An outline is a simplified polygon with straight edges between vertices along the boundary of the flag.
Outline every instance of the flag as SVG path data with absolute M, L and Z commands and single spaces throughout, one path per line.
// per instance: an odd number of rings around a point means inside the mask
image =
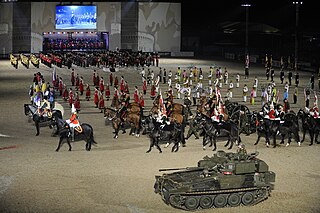
M 57 76 L 56 73 L 56 68 L 55 65 L 53 71 L 52 76 L 52 80 L 53 86 L 55 84 Z
M 161 90 L 160 88 L 160 93 L 159 104 L 160 110 L 163 115 L 166 115 L 166 109 L 164 104 L 162 95 Z
M 245 63 L 247 69 L 249 66 L 249 54 L 247 54 L 246 56 L 246 60 Z
M 268 67 L 268 57 L 266 53 L 265 63 L 265 67 Z

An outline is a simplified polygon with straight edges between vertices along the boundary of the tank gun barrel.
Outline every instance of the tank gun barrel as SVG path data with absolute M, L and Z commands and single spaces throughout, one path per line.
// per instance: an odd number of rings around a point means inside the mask
M 202 170 L 205 168 L 201 167 L 185 167 L 183 168 L 173 168 L 159 169 L 159 172 L 167 171 L 171 171 L 186 170 L 193 170 L 191 171 L 198 170 Z

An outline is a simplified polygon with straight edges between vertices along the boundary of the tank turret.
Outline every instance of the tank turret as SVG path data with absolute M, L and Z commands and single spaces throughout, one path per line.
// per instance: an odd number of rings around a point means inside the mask
M 160 169 L 161 172 L 174 171 L 171 173 L 165 173 L 160 176 L 156 176 L 156 181 L 154 185 L 155 193 L 159 193 L 165 203 L 174 207 L 186 210 L 190 210 L 214 208 L 220 208 L 228 206 L 233 207 L 241 205 L 253 205 L 267 199 L 273 187 L 275 180 L 275 173 L 269 170 L 268 166 L 264 161 L 257 158 L 258 153 L 247 154 L 245 150 L 240 148 L 237 153 L 227 153 L 223 151 L 219 151 L 211 157 L 206 156 L 198 162 L 197 167 L 191 167 L 172 169 Z

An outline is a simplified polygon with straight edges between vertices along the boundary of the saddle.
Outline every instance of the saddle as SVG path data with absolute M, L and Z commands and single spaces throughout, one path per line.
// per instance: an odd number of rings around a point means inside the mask
M 79 133 L 82 133 L 83 131 L 82 127 L 80 126 L 78 126 L 73 129 L 75 130 Z

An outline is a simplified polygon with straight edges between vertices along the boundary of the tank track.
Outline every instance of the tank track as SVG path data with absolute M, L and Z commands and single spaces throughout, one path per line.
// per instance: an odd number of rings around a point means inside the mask
M 250 205 L 254 205 L 266 199 L 270 196 L 270 186 L 256 188 L 255 187 L 236 189 L 221 190 L 201 192 L 195 192 L 180 194 L 171 194 L 169 200 L 169 204 L 174 207 L 180 209 L 191 211 L 214 208 L 234 207 L 242 205 L 248 206 Z

